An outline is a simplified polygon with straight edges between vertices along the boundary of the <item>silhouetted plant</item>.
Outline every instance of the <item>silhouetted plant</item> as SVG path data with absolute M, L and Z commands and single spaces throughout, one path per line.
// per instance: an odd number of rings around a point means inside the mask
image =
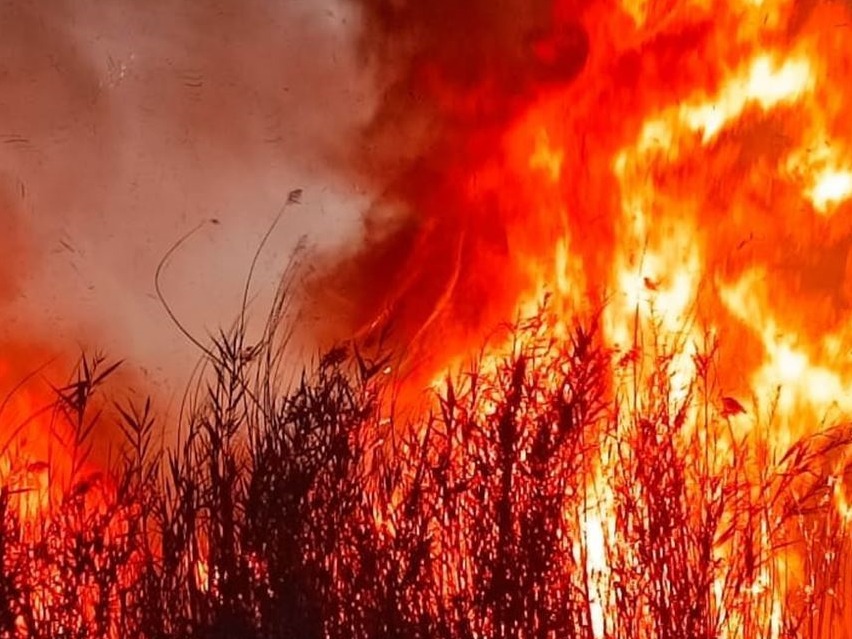
M 14 506 L 22 474 L 50 473 L 52 459 L 23 469 L 4 466 L 0 484 L 0 637 L 259 638 L 486 637 L 723 637 L 837 637 L 846 622 L 850 553 L 846 512 L 838 508 L 852 435 L 847 427 L 822 428 L 775 457 L 765 436 L 772 424 L 755 423 L 737 435 L 730 420 L 752 418 L 738 402 L 721 396 L 713 384 L 714 342 L 693 356 L 696 373 L 686 389 L 672 386 L 677 343 L 617 355 L 604 346 L 595 321 L 552 331 L 552 316 L 543 308 L 539 316 L 509 328 L 507 341 L 461 372 L 450 373 L 433 394 L 429 410 L 415 420 L 394 411 L 389 359 L 381 348 L 369 356 L 353 343 L 330 350 L 290 385 L 279 311 L 273 314 L 257 342 L 249 342 L 244 320 L 206 345 L 204 372 L 189 397 L 175 441 L 164 449 L 154 441 L 160 429 L 151 402 L 108 404 L 99 393 L 116 367 L 99 358 L 83 359 L 72 383 L 58 387 L 50 413 L 69 465 L 65 483 L 36 518 L 23 517 Z M 97 471 L 88 456 L 93 434 L 106 421 L 124 436 L 122 449 Z M 783 601 L 770 594 L 786 579 Z

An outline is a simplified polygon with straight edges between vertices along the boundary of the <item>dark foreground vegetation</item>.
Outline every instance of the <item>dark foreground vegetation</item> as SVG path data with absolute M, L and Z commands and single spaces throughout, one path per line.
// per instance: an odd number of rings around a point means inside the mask
M 277 638 L 660 637 L 842 637 L 848 626 L 849 543 L 843 515 L 836 506 L 849 434 L 844 428 L 825 429 L 795 444 L 787 454 L 770 455 L 771 426 L 719 396 L 714 381 L 714 345 L 694 357 L 697 373 L 689 389 L 671 388 L 671 352 L 639 353 L 617 359 L 601 345 L 595 325 L 576 326 L 565 339 L 554 340 L 543 316 L 514 328 L 505 353 L 449 380 L 417 421 L 393 414 L 385 359 L 350 348 L 335 348 L 289 386 L 279 338 L 271 326 L 258 343 L 247 343 L 244 330 L 222 335 L 208 346 L 205 375 L 186 405 L 177 444 L 159 449 L 152 406 L 117 404 L 114 411 L 93 411 L 109 370 L 98 360 L 84 362 L 74 383 L 60 389 L 54 411 L 71 424 L 81 451 L 96 419 L 115 419 L 124 436 L 122 457 L 102 476 L 75 466 L 73 479 L 45 515 L 22 521 L 11 482 L 0 490 L 0 636 L 51 638 Z M 753 425 L 748 431 L 737 431 L 738 419 Z

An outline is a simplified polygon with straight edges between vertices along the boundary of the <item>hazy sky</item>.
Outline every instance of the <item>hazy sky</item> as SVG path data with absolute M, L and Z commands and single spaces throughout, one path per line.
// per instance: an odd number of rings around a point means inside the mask
M 173 260 L 162 282 L 174 308 L 191 330 L 201 333 L 233 320 L 252 253 L 290 190 L 304 188 L 302 204 L 289 210 L 262 263 L 259 283 L 271 287 L 299 236 L 326 245 L 351 237 L 366 197 L 357 186 L 330 169 L 333 154 L 351 146 L 356 132 L 373 111 L 369 81 L 353 55 L 359 17 L 339 0 L 71 0 L 48 3 L 14 0 L 0 4 L 0 221 L 2 337 L 46 340 L 73 351 L 79 343 L 106 348 L 112 355 L 130 358 L 149 370 L 155 383 L 180 380 L 195 359 L 155 298 L 153 280 L 157 264 L 176 239 L 204 219 L 216 218 L 221 224 L 204 227 Z

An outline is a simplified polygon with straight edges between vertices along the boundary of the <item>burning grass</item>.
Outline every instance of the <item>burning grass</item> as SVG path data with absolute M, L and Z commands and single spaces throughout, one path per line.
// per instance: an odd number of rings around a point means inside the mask
M 188 402 L 176 446 L 157 449 L 152 405 L 118 406 L 100 415 L 91 404 L 110 372 L 100 360 L 84 361 L 73 384 L 59 390 L 50 411 L 74 432 L 70 480 L 34 517 L 23 517 L 15 501 L 32 489 L 4 470 L 0 530 L 0 635 L 10 637 L 661 637 L 841 637 L 849 622 L 849 548 L 845 480 L 852 433 L 845 425 L 827 427 L 781 451 L 773 444 L 771 419 L 719 391 L 714 378 L 715 342 L 692 355 L 697 375 L 677 387 L 671 370 L 679 345 L 618 355 L 604 346 L 594 322 L 555 332 L 544 312 L 511 328 L 507 348 L 442 381 L 426 416 L 412 421 L 393 411 L 385 358 L 342 347 L 328 353 L 289 387 L 282 386 L 284 355 L 272 321 L 258 344 L 249 343 L 242 329 L 218 336 L 207 350 L 207 373 Z M 95 419 L 115 419 L 124 434 L 122 456 L 97 476 L 82 461 Z

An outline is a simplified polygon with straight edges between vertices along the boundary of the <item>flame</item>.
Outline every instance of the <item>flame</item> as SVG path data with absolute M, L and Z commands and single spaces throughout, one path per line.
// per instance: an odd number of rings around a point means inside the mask
M 3 406 L 0 448 L 0 481 L 13 497 L 10 506 L 22 522 L 35 522 L 50 509 L 52 503 L 62 495 L 69 482 L 73 462 L 71 453 L 57 432 L 55 415 L 51 410 L 52 403 L 26 387 L 16 388 L 12 382 L 14 373 L 8 363 L 0 371 L 0 388 L 8 389 Z
M 852 156 L 846 76 L 852 62 L 852 41 L 841 27 L 849 11 L 838 5 L 801 3 L 790 0 L 682 1 L 613 0 L 591 4 L 581 18 L 591 46 L 576 77 L 520 87 L 501 104 L 490 92 L 508 91 L 513 75 L 476 83 L 468 96 L 443 83 L 438 64 L 420 70 L 437 104 L 464 125 L 482 108 L 493 117 L 464 143 L 439 145 L 449 177 L 432 189 L 411 189 L 430 217 L 388 299 L 401 318 L 406 301 L 412 317 L 404 318 L 413 357 L 433 387 L 446 388 L 447 373 L 474 352 L 491 331 L 490 320 L 536 315 L 543 296 L 549 296 L 548 310 L 534 334 L 567 341 L 572 318 L 598 312 L 603 339 L 612 356 L 607 381 L 616 404 L 612 431 L 585 433 L 596 455 L 583 470 L 584 493 L 559 512 L 581 532 L 571 548 L 581 569 L 594 638 L 611 636 L 616 623 L 617 569 L 627 567 L 644 578 L 642 549 L 631 545 L 630 527 L 650 527 L 654 505 L 643 484 L 619 485 L 625 475 L 655 479 L 654 463 L 672 462 L 671 450 L 687 459 L 678 496 L 697 507 L 719 500 L 720 484 L 701 479 L 723 477 L 748 516 L 733 508 L 719 512 L 731 533 L 713 541 L 712 608 L 721 637 L 783 637 L 784 608 L 802 588 L 808 556 L 778 546 L 782 531 L 776 504 L 754 487 L 773 486 L 767 468 L 784 468 L 784 455 L 827 423 L 851 418 L 852 365 L 846 345 L 852 335 L 851 290 L 845 278 L 852 262 Z M 21 392 L 10 409 L 10 443 L 0 456 L 0 477 L 9 487 L 24 488 L 16 508 L 22 520 L 48 513 L 57 478 L 76 466 L 71 452 L 54 448 L 53 424 L 38 419 L 19 430 L 24 415 L 37 414 L 35 399 Z M 848 460 L 825 460 L 832 483 L 830 503 L 842 527 L 852 519 L 843 472 Z M 460 538 L 435 541 L 458 557 L 456 570 L 438 576 L 448 597 L 465 588 L 467 545 Z M 379 535 L 397 536 L 404 491 L 400 488 L 374 510 Z M 216 597 L 219 577 L 200 547 L 189 571 L 198 589 Z M 721 342 L 716 380 L 718 404 L 694 402 L 697 387 L 707 383 L 706 354 Z M 498 377 L 501 359 L 519 346 L 497 340 L 482 357 L 480 375 Z M 668 429 L 640 417 L 648 399 L 632 388 L 659 389 Z M 559 60 L 557 35 L 532 47 L 540 59 Z M 501 400 L 486 389 L 475 409 L 490 417 Z M 575 2 L 560 0 L 553 4 L 555 32 L 562 14 L 575 14 Z M 662 570 L 660 592 L 675 589 L 677 577 Z M 726 569 L 743 565 L 741 582 L 726 581 Z M 371 332 L 390 314 L 384 310 L 367 323 Z M 654 635 L 649 620 L 635 629 L 640 637 Z
M 565 87 L 545 89 L 505 127 L 494 157 L 476 166 L 467 178 L 466 206 L 497 211 L 490 220 L 471 220 L 472 225 L 504 224 L 511 258 L 492 286 L 496 298 L 513 300 L 503 311 L 505 317 L 530 317 L 546 294 L 556 317 L 544 329 L 562 339 L 572 318 L 599 305 L 605 342 L 617 355 L 610 379 L 617 392 L 648 379 L 642 361 L 670 353 L 665 361 L 670 415 L 687 410 L 677 446 L 712 450 L 701 472 L 716 473 L 733 463 L 737 442 L 749 441 L 748 472 L 753 473 L 826 423 L 852 417 L 852 363 L 848 351 L 852 320 L 848 314 L 852 180 L 852 130 L 846 115 L 852 98 L 845 76 L 852 63 L 852 40 L 845 36 L 849 10 L 830 4 L 807 5 L 785 0 L 647 2 L 622 0 L 589 7 L 582 21 L 593 45 L 582 73 Z M 614 464 L 639 462 L 600 440 L 600 459 L 589 472 L 588 493 L 597 497 L 579 513 L 595 637 L 606 637 L 613 587 L 609 580 L 610 558 L 632 562 L 630 549 L 621 548 L 611 486 Z M 748 608 L 763 610 L 763 637 L 782 637 L 782 610 L 802 560 L 792 553 L 776 552 L 756 570 L 737 601 L 721 581 L 713 587 L 724 637 L 742 637 Z M 431 317 L 445 316 L 426 347 L 434 353 L 429 371 L 433 388 L 442 388 L 447 373 L 479 347 L 488 330 L 462 332 L 457 308 L 474 295 L 457 272 Z M 711 408 L 714 431 L 701 430 L 703 416 L 689 403 L 702 370 L 702 345 L 719 341 L 726 346 L 717 370 L 722 406 Z M 748 544 L 767 554 L 775 536 L 771 516 L 749 528 Z M 492 342 L 481 361 L 483 375 L 494 374 L 497 360 L 514 346 Z M 850 509 L 842 479 L 838 479 L 833 499 L 841 521 L 848 522 Z M 633 400 L 622 391 L 618 435 L 627 437 Z M 720 566 L 737 561 L 730 542 L 713 549 Z M 690 489 L 698 500 L 705 489 L 695 484 Z M 471 257 L 470 270 L 481 266 Z
M 30 369 L 39 358 L 25 349 L 7 349 L 0 364 L 0 489 L 3 495 L 3 519 L 8 536 L 4 550 L 4 561 L 13 562 L 22 555 L 25 559 L 29 589 L 27 596 L 34 613 L 39 618 L 56 603 L 65 601 L 63 566 L 53 560 L 76 544 L 84 544 L 85 530 L 92 522 L 98 522 L 99 543 L 107 549 L 113 540 L 128 534 L 127 522 L 115 507 L 115 486 L 99 464 L 88 456 L 87 441 L 81 441 L 55 390 L 37 383 L 41 375 L 56 374 L 52 367 L 42 367 L 35 376 Z M 106 594 L 80 574 L 77 594 L 84 616 L 91 622 L 106 597 L 110 606 L 118 606 L 118 590 L 134 580 L 135 569 L 131 562 L 117 570 L 117 583 L 111 585 L 114 590 Z M 22 619 L 17 619 L 21 637 L 29 631 Z M 117 629 L 110 627 L 107 637 L 117 636 Z

